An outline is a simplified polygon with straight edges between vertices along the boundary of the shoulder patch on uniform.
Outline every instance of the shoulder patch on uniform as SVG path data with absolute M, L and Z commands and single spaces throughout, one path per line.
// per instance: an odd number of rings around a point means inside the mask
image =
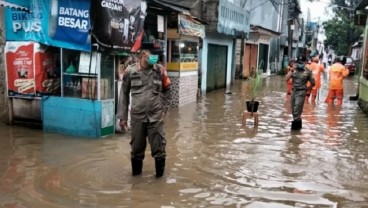
M 131 65 L 126 69 L 128 73 L 133 74 L 137 73 L 138 71 L 138 65 L 135 63 Z

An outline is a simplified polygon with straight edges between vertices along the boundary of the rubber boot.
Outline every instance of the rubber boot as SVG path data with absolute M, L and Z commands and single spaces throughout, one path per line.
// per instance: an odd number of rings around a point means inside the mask
M 165 167 L 165 158 L 158 158 L 160 159 L 155 159 L 155 163 L 156 177 L 158 178 L 163 176 Z
M 297 130 L 297 121 L 293 120 L 291 124 L 291 130 Z
M 132 157 L 131 161 L 132 169 L 132 175 L 135 176 L 140 175 L 142 172 L 143 161 L 138 159 L 133 159 Z
M 302 127 L 302 120 L 293 120 L 292 123 L 291 130 L 300 130 Z

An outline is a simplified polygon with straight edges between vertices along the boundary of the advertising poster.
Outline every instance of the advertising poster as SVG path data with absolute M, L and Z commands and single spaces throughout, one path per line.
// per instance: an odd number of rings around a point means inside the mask
M 50 38 L 54 40 L 58 40 L 70 43 L 80 44 L 86 46 L 90 44 L 90 37 L 89 33 L 90 27 L 90 16 L 89 12 L 90 6 L 90 0 L 79 0 L 75 1 L 65 0 L 50 0 L 50 17 L 48 34 Z M 86 48 L 87 50 L 91 49 Z
M 35 66 L 35 74 L 36 96 L 40 97 L 43 95 L 55 95 L 60 94 L 60 88 L 61 84 L 60 79 L 60 64 L 58 64 L 59 60 L 59 53 L 55 52 L 59 50 L 53 50 L 52 48 L 36 43 L 34 44 L 35 58 L 34 62 Z
M 191 36 L 195 36 L 203 38 L 205 37 L 205 29 L 204 25 L 194 22 L 190 17 L 183 15 L 179 15 L 179 33 L 182 34 Z
M 88 21 L 89 17 L 89 8 L 90 4 L 88 0 L 76 0 L 72 1 L 68 0 L 31 0 L 27 1 L 21 0 L 9 0 L 10 3 L 19 4 L 24 6 L 30 9 L 30 12 L 19 10 L 12 8 L 5 8 L 5 16 L 10 17 L 5 19 L 6 37 L 7 41 L 33 41 L 49 45 L 76 50 L 89 51 L 91 50 L 91 42 L 89 37 L 90 21 Z
M 92 33 L 98 43 L 106 47 L 111 47 L 118 48 L 135 52 L 140 48 L 144 31 L 144 22 L 146 15 L 147 5 L 146 1 L 138 0 L 110 1 L 104 0 L 92 0 L 91 11 L 91 18 L 94 25 Z
M 7 80 L 8 96 L 28 96 L 32 97 L 35 96 L 35 82 L 33 53 L 34 51 L 34 44 L 30 42 L 7 42 L 5 48 Z

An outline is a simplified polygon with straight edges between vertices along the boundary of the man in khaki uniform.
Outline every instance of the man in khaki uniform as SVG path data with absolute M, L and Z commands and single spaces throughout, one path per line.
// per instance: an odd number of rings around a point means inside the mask
M 303 111 L 304 104 L 306 92 L 314 87 L 315 83 L 312 72 L 305 66 L 306 60 L 306 56 L 299 56 L 297 60 L 297 67 L 289 72 L 286 77 L 286 81 L 293 79 L 293 89 L 291 97 L 291 106 L 293 118 L 291 130 L 300 130 L 302 127 L 302 122 L 301 115 Z M 307 86 L 307 82 L 311 82 L 309 86 Z
M 170 105 L 171 91 L 170 89 L 171 83 L 163 66 L 156 64 L 158 59 L 158 55 L 153 55 L 147 50 L 142 50 L 139 62 L 128 67 L 124 75 L 122 88 L 119 101 L 117 117 L 121 120 L 120 125 L 123 129 L 127 126 L 128 110 L 129 103 L 131 106 L 131 146 L 132 150 L 131 153 L 132 175 L 141 175 L 143 163 L 147 141 L 147 137 L 151 147 L 151 154 L 155 159 L 156 177 L 160 177 L 164 174 L 166 151 L 165 152 L 166 141 L 164 136 L 163 123 L 163 118 L 167 111 Z M 131 101 L 129 95 L 131 92 Z

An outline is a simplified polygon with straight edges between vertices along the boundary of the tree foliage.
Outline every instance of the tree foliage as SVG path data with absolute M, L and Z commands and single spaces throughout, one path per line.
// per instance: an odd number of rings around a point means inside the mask
M 325 42 L 325 46 L 329 46 L 334 49 L 336 54 L 341 55 L 349 55 L 349 49 L 351 45 L 359 39 L 359 37 L 363 32 L 363 28 L 354 25 L 354 9 L 360 0 L 331 0 L 331 4 L 333 7 L 334 17 L 329 20 L 324 22 L 323 25 L 325 32 L 326 38 Z

